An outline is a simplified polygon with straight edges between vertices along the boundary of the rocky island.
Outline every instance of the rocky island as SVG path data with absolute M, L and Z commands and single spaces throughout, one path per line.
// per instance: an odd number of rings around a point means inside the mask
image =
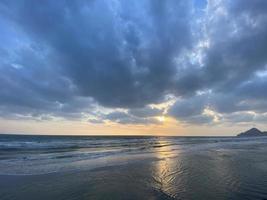
M 250 129 L 237 135 L 237 137 L 248 137 L 263 136 L 267 136 L 267 132 L 263 132 L 256 128 L 251 128 L 253 129 Z

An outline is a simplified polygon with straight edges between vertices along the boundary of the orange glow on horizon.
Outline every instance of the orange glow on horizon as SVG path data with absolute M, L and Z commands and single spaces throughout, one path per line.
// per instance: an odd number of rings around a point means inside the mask
M 212 126 L 190 125 L 186 125 L 181 123 L 170 117 L 165 116 L 164 118 L 161 118 L 161 122 L 157 124 L 149 124 L 143 125 L 139 124 L 121 124 L 110 122 L 103 124 L 92 124 L 88 122 L 84 121 L 42 121 L 26 120 L 22 121 L 12 120 L 0 119 L 0 134 L 31 134 L 54 135 L 142 135 L 183 136 L 231 136 L 236 134 L 249 127 L 239 126 L 230 126 L 220 125 Z M 265 129 L 264 126 L 258 128 Z

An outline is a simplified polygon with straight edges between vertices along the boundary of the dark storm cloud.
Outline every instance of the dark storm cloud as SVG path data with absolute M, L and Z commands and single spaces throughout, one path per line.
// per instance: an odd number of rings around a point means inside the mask
M 141 1 L 44 1 L 40 2 L 28 0 L 16 2 L 3 0 L 0 4 L 0 26 L 1 30 L 0 63 L 0 116 L 31 116 L 45 119 L 54 116 L 76 119 L 82 118 L 86 114 L 93 114 L 97 106 L 113 108 L 125 108 L 126 112 L 112 112 L 108 115 L 102 114 L 88 121 L 98 123 L 108 120 L 120 123 L 153 123 L 154 117 L 161 115 L 166 111 L 149 107 L 148 104 L 164 102 L 166 95 L 174 95 L 179 99 L 167 112 L 172 116 L 187 123 L 212 123 L 215 116 L 203 114 L 205 109 L 209 108 L 225 116 L 237 112 L 254 111 L 263 115 L 266 110 L 266 92 L 267 87 L 266 76 L 258 75 L 265 72 L 267 64 L 267 4 L 265 0 L 208 1 L 207 5 L 196 1 L 155 1 L 151 0 Z
M 189 90 L 185 90 L 190 96 L 177 101 L 169 110 L 169 114 L 180 120 L 194 123 L 193 118 L 200 115 L 206 107 L 212 109 L 219 113 L 227 115 L 230 113 L 234 113 L 242 111 L 251 111 L 259 113 L 266 113 L 266 100 L 267 76 L 259 76 L 260 72 L 266 72 L 267 60 L 267 13 L 266 15 L 267 6 L 266 1 L 210 1 L 208 7 L 206 16 L 203 20 L 203 36 L 202 41 L 208 43 L 208 46 L 202 49 L 202 67 L 189 69 L 178 81 L 178 89 L 181 85 L 187 85 Z M 202 91 L 209 90 L 212 92 L 202 95 L 195 95 L 191 91 Z M 237 116 L 238 114 L 234 116 L 240 120 L 248 121 L 248 117 Z
M 2 117 L 9 117 L 13 118 L 19 116 L 37 117 L 38 116 L 49 115 L 60 116 L 66 118 L 76 118 L 92 104 L 92 100 L 89 98 L 85 98 L 77 96 L 77 89 L 73 86 L 68 78 L 61 76 L 59 71 L 55 68 L 50 67 L 47 62 L 39 57 L 38 50 L 34 49 L 31 47 L 25 47 L 16 51 L 16 55 L 13 59 L 11 55 L 7 56 L 2 60 L 0 70 L 0 83 L 1 87 L 0 94 L 0 113 Z
M 171 85 L 175 69 L 173 57 L 179 54 L 180 50 L 190 45 L 190 28 L 188 22 L 190 9 L 188 3 L 181 1 L 153 1 L 135 2 L 123 1 L 119 2 L 113 1 L 92 1 L 88 3 L 84 1 L 73 2 L 69 1 L 49 1 L 43 2 L 29 1 L 13 2 L 7 1 L 2 3 L 2 12 L 35 42 L 39 43 L 52 50 L 52 56 L 46 59 L 54 59 L 53 65 L 61 67 L 62 73 L 70 79 L 79 89 L 80 95 L 93 97 L 96 101 L 105 106 L 118 107 L 139 107 L 154 102 L 160 101 Z
M 1 86 L 0 97 L 1 115 L 6 116 L 8 112 L 21 115 L 50 114 L 64 116 L 75 116 L 82 112 L 86 112 L 93 100 L 103 106 L 114 107 L 142 107 L 149 103 L 159 102 L 170 89 L 175 69 L 173 57 L 180 54 L 180 50 L 190 46 L 190 26 L 188 22 L 190 10 L 190 3 L 173 1 L 164 2 L 160 1 L 145 1 L 141 2 L 131 1 L 75 1 L 52 1 L 38 2 L 29 0 L 20 2 L 2 1 L 0 5 L 1 15 L 2 37 L 4 41 L 1 47 L 1 73 L 0 78 Z M 133 111 L 138 115 L 141 111 Z
M 185 77 L 185 81 L 195 79 L 195 85 L 192 83 L 194 89 L 212 88 L 214 90 L 221 90 L 226 92 L 234 86 L 248 80 L 255 75 L 256 72 L 265 68 L 267 59 L 267 28 L 265 25 L 267 22 L 267 13 L 266 15 L 267 6 L 265 1 L 222 1 L 219 3 L 214 2 L 209 4 L 206 19 L 203 20 L 204 32 L 206 39 L 209 43 L 209 47 L 203 52 L 204 62 L 204 67 L 196 70 Z

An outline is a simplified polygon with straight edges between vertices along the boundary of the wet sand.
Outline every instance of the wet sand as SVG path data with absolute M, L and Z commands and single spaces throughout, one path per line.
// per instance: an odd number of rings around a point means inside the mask
M 99 199 L 99 200 L 118 199 L 136 199 L 153 200 L 159 199 L 163 200 L 168 199 L 241 199 L 267 199 L 266 184 L 267 186 L 267 159 L 263 154 L 255 156 L 252 155 L 256 152 L 236 151 L 231 150 L 194 152 L 181 154 L 177 157 L 172 157 L 164 159 L 147 160 L 131 162 L 122 165 L 103 167 L 91 170 L 44 174 L 40 175 L 4 175 L 0 176 L 0 200 L 34 199 L 47 200 L 47 199 L 68 200 Z
M 68 199 L 70 200 L 97 199 L 101 200 L 116 199 L 164 199 L 173 199 L 158 188 L 151 187 L 150 182 L 153 181 L 145 177 L 148 171 L 149 171 L 148 166 L 143 163 L 128 166 L 104 167 L 96 170 L 75 172 L 45 174 L 41 175 L 4 175 L 0 176 L 0 200 L 23 199 L 31 200 L 36 199 L 42 200 L 53 199 L 64 200 Z

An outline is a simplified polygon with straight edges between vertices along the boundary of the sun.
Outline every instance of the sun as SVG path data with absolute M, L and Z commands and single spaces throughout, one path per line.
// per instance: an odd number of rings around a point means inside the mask
M 156 117 L 159 122 L 164 122 L 165 120 L 165 116 L 160 116 Z

